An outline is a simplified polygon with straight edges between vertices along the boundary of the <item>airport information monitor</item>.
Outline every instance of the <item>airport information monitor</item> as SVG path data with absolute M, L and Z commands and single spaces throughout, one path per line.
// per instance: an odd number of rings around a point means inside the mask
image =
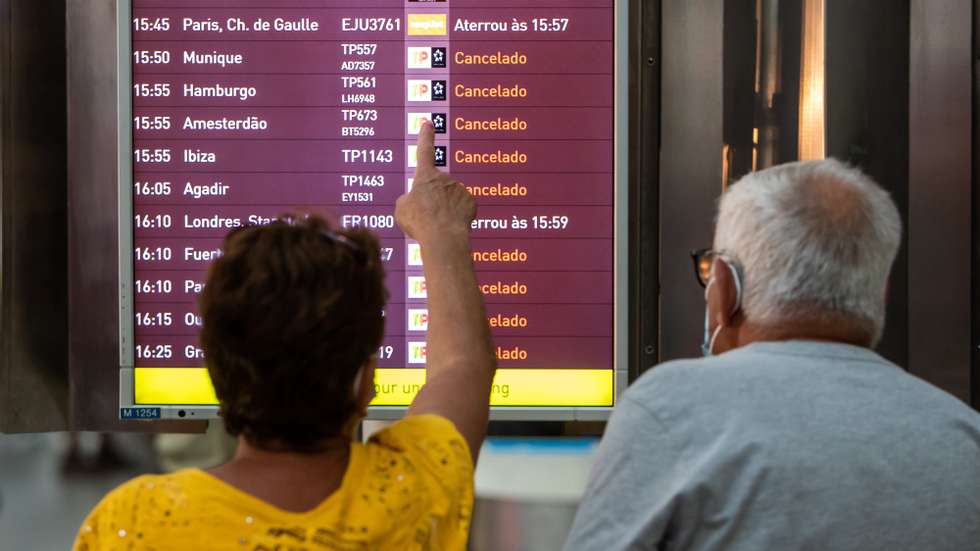
M 380 235 L 389 291 L 384 342 L 377 352 L 376 398 L 370 412 L 375 418 L 396 417 L 425 381 L 427 296 L 419 245 L 400 232 L 393 215 L 395 200 L 412 187 L 417 133 L 423 120 L 431 120 L 437 131 L 437 163 L 463 182 L 479 203 L 472 229 L 472 252 L 500 365 L 491 395 L 495 419 L 602 419 L 626 384 L 626 86 L 626 1 L 599 0 L 119 0 L 119 18 L 121 418 L 212 418 L 219 411 L 197 335 L 202 322 L 196 305 L 211 261 L 220 255 L 223 237 L 237 226 L 266 223 L 287 212 L 320 212 L 344 227 L 365 227 Z

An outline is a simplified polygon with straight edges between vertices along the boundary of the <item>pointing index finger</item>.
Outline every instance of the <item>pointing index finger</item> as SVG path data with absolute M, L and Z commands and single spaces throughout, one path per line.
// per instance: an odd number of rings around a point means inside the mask
M 415 176 L 417 179 L 437 172 L 435 165 L 435 133 L 433 125 L 429 121 L 425 121 L 422 125 L 419 134 L 417 144 L 417 155 Z

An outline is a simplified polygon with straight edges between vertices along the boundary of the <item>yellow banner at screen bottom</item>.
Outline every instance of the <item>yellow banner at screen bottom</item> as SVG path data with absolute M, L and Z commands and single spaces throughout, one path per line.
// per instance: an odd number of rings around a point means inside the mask
M 494 380 L 490 405 L 499 406 L 552 407 L 600 407 L 613 405 L 614 387 L 613 371 L 608 369 L 499 369 Z M 137 405 L 217 405 L 218 401 L 206 368 L 166 368 L 136 367 L 134 400 Z M 376 369 L 375 383 L 377 395 L 371 406 L 408 406 L 425 383 L 425 369 Z

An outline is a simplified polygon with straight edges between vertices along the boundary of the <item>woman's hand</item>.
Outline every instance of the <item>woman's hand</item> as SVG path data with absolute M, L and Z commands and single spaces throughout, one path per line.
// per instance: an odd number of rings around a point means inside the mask
M 411 192 L 399 198 L 396 204 L 395 217 L 400 227 L 407 235 L 420 243 L 423 248 L 437 246 L 440 241 L 460 239 L 467 239 L 470 231 L 470 225 L 476 215 L 476 203 L 464 186 L 435 166 L 434 127 L 427 121 L 420 131 L 417 150 L 417 166 Z

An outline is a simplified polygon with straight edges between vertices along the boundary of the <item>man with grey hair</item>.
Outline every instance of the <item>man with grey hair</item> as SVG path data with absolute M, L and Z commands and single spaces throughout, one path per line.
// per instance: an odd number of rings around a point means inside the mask
M 695 253 L 695 267 L 707 302 L 703 349 L 706 359 L 675 361 L 656 367 L 633 384 L 623 396 L 607 427 L 584 499 L 565 551 L 683 550 L 980 550 L 980 415 L 951 396 L 909 374 L 872 351 L 883 331 L 887 278 L 901 241 L 900 215 L 888 194 L 862 173 L 833 160 L 790 164 L 747 175 L 721 198 L 713 249 Z

